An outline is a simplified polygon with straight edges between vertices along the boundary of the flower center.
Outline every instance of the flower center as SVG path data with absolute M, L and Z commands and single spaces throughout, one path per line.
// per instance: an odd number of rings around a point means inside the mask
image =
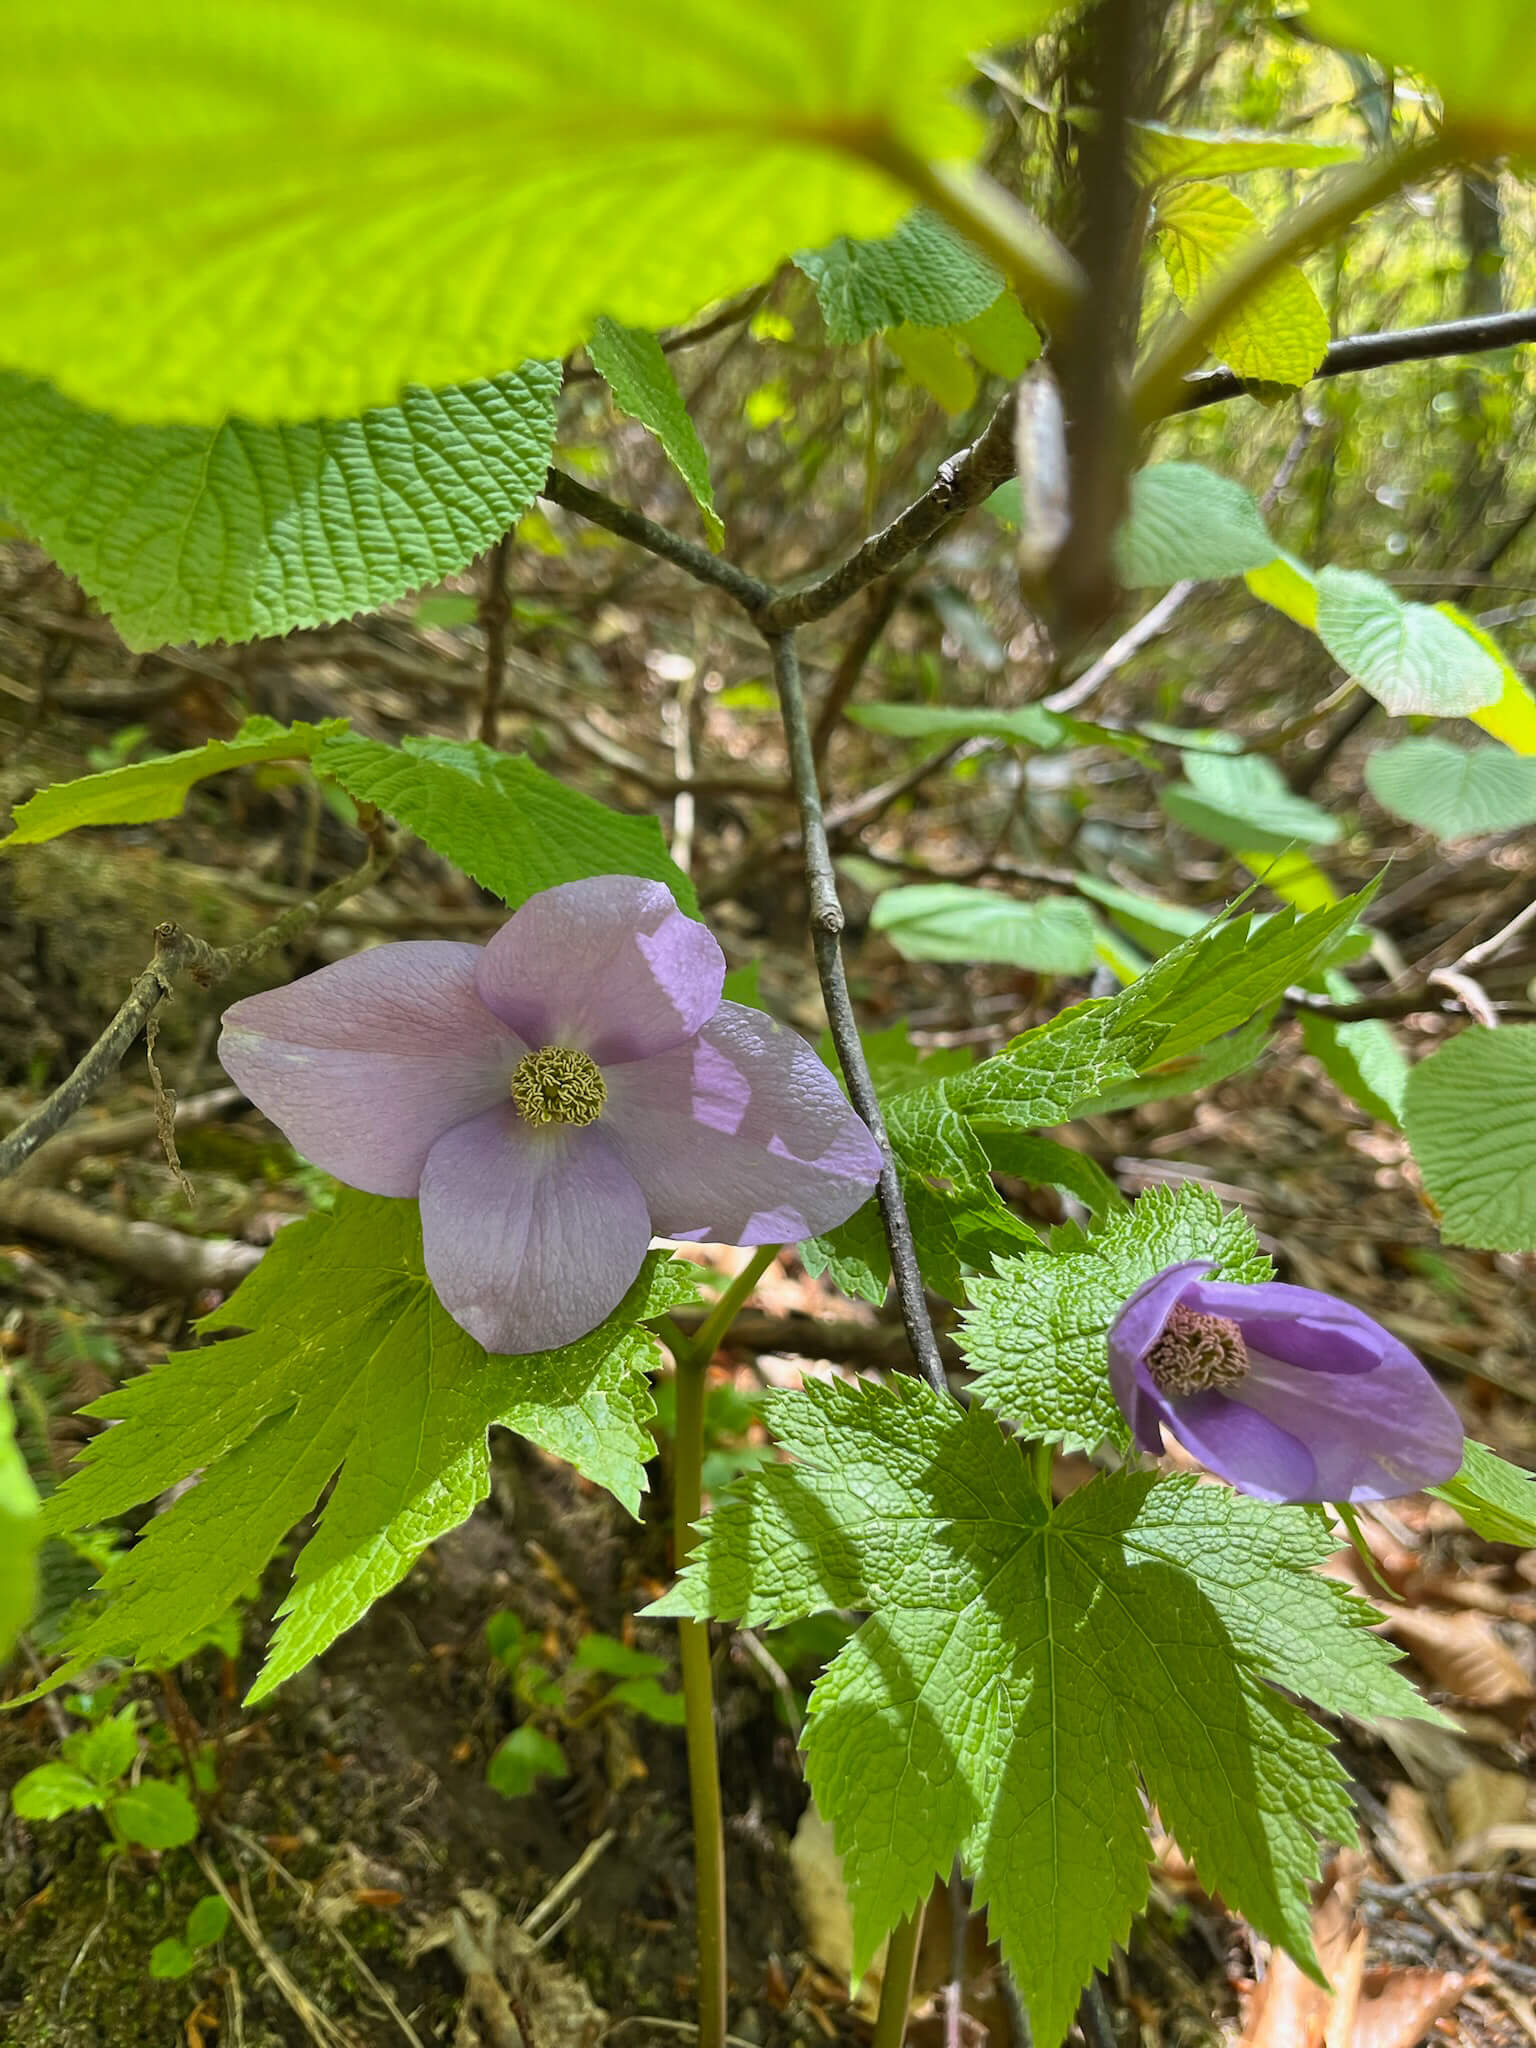
M 606 1086 L 599 1067 L 586 1053 L 564 1046 L 545 1046 L 525 1055 L 514 1070 L 509 1089 L 514 1106 L 526 1121 L 536 1126 L 555 1124 L 584 1127 L 599 1119 L 606 1101 Z
M 1173 1308 L 1160 1335 L 1143 1360 L 1149 1374 L 1162 1394 L 1177 1396 L 1230 1387 L 1243 1380 L 1249 1369 L 1248 1351 L 1240 1326 L 1233 1319 L 1194 1311 L 1180 1305 Z

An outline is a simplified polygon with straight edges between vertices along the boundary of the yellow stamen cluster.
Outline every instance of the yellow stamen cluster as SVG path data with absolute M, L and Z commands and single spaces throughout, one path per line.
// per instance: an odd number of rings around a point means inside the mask
M 509 1091 L 515 1107 L 526 1121 L 536 1126 L 558 1125 L 585 1126 L 597 1121 L 606 1103 L 606 1085 L 598 1065 L 585 1053 L 569 1047 L 545 1046 L 525 1055 L 513 1072 Z

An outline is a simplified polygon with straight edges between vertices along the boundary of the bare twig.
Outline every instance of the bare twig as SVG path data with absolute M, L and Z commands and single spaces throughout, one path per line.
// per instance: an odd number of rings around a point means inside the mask
M 65 1245 L 124 1268 L 140 1278 L 180 1292 L 193 1293 L 207 1289 L 229 1292 L 261 1259 L 261 1248 L 228 1238 L 197 1238 L 154 1222 L 129 1220 L 97 1209 L 60 1191 L 11 1182 L 0 1185 L 0 1227 Z
M 736 296 L 697 324 L 663 331 L 657 338 L 664 353 L 672 353 L 699 345 L 729 330 L 749 322 L 766 300 L 772 288 L 771 280 Z M 564 368 L 563 385 L 601 380 L 595 368 L 576 364 Z
M 485 637 L 485 669 L 478 730 L 479 740 L 487 746 L 496 747 L 501 698 L 505 680 L 507 630 L 510 617 L 510 600 L 506 582 L 512 537 L 510 533 L 503 534 L 485 555 L 485 579 L 478 606 L 479 622 Z
M 908 1357 L 909 1347 L 904 1329 L 894 1324 L 857 1322 L 844 1316 L 824 1320 L 804 1314 L 775 1315 L 751 1310 L 739 1313 L 730 1328 L 725 1348 L 758 1354 L 784 1355 L 871 1367 L 899 1368 Z M 681 1332 L 692 1335 L 703 1322 L 706 1310 L 677 1309 L 671 1316 Z M 958 1370 L 964 1363 L 955 1340 L 939 1332 L 936 1339 L 945 1366 Z
M 592 490 L 558 469 L 550 468 L 540 494 L 545 499 L 575 513 L 683 569 L 697 581 L 722 589 L 753 616 L 773 597 L 772 587 L 696 543 L 677 535 L 648 518 Z
M 1408 362 L 1487 352 L 1536 340 L 1536 309 L 1528 308 L 1501 314 L 1373 334 L 1346 337 L 1331 344 L 1314 375 L 1313 382 Z M 1248 385 L 1230 370 L 1222 369 L 1188 377 L 1171 410 L 1178 414 L 1244 396 Z M 1535 500 L 1508 538 L 1512 539 L 1536 512 Z
M 792 633 L 771 637 L 770 647 L 801 822 L 813 944 L 828 1021 L 853 1105 L 873 1134 L 884 1158 L 877 1194 L 890 1253 L 893 1283 L 914 1359 L 928 1384 L 943 1395 L 948 1392 L 943 1363 L 929 1313 L 912 1233 L 889 1136 L 861 1042 L 848 988 L 839 939 L 845 922 L 832 865 L 797 655 Z
M 757 625 L 771 638 L 801 624 L 828 616 L 869 584 L 886 575 L 970 509 L 979 504 L 1014 471 L 1013 428 L 1015 406 L 1012 394 L 1008 395 L 974 444 L 941 463 L 934 482 L 923 495 L 830 571 L 798 589 L 776 595 L 767 593 L 752 609 Z
M 0 1142 L 0 1180 L 14 1171 L 106 1083 L 183 972 L 203 986 L 210 986 L 299 935 L 338 904 L 369 886 L 394 859 L 394 842 L 369 806 L 359 814 L 370 837 L 370 852 L 361 866 L 314 896 L 297 903 L 252 938 L 224 948 L 214 948 L 168 921 L 156 927 L 153 956 L 109 1024 L 64 1082 Z

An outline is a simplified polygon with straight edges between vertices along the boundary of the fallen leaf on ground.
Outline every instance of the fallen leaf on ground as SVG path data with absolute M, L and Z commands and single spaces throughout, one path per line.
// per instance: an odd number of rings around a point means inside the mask
M 1384 1631 L 1404 1646 L 1436 1685 L 1460 1698 L 1490 1707 L 1536 1697 L 1536 1683 L 1484 1614 L 1468 1609 L 1452 1614 L 1429 1609 L 1399 1607 L 1384 1611 Z

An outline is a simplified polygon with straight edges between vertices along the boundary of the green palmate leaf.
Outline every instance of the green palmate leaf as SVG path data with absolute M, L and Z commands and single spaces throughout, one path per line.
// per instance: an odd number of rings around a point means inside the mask
M 1240 1211 L 1224 1212 L 1216 1196 L 1193 1182 L 1175 1189 L 1150 1188 L 1078 1249 L 1023 1253 L 1002 1263 L 995 1277 L 971 1281 L 972 1308 L 964 1318 L 963 1347 L 986 1405 L 1031 1435 L 1090 1450 L 1107 1439 L 1123 1447 L 1131 1439 L 1107 1381 L 1107 1331 L 1132 1293 L 1166 1266 L 1199 1257 L 1211 1260 L 1216 1278 L 1240 1284 L 1271 1279 L 1271 1262 L 1260 1251 L 1252 1228 Z
M 653 334 L 602 318 L 597 321 L 586 345 L 594 366 L 605 380 L 619 409 L 640 421 L 655 435 L 701 511 L 712 547 L 723 545 L 724 526 L 716 510 L 707 454 L 678 386 L 669 361 Z
M 840 346 L 854 345 L 905 323 L 924 329 L 941 329 L 967 322 L 994 306 L 1005 285 L 998 271 L 939 218 L 921 208 L 907 217 L 891 234 L 874 240 L 856 240 L 842 235 L 823 248 L 798 252 L 793 261 L 812 281 L 830 342 Z
M 13 830 L 0 845 L 39 844 L 80 827 L 152 822 L 179 814 L 191 789 L 200 781 L 233 768 L 283 760 L 310 760 L 328 743 L 346 733 L 347 721 L 340 718 L 286 727 L 269 717 L 249 717 L 231 739 L 141 761 L 47 788 L 16 808 Z
M 1097 1218 L 1126 1206 L 1125 1197 L 1095 1159 L 1069 1145 L 1028 1132 L 994 1130 L 981 1135 L 991 1169 L 1037 1186 L 1055 1187 L 1077 1199 Z
M 199 1472 L 203 1475 L 103 1576 L 104 1603 L 72 1639 L 66 1677 L 108 1654 L 146 1662 L 216 1618 L 250 1585 L 291 1528 L 335 1481 L 318 1529 L 302 1550 L 255 1699 L 303 1666 L 404 1575 L 428 1544 L 466 1519 L 489 1489 L 488 1428 L 511 1428 L 564 1459 L 636 1512 L 652 1447 L 648 1372 L 657 1356 L 653 1340 L 635 1322 L 685 1299 L 693 1283 L 653 1256 L 624 1303 L 601 1328 L 565 1349 L 528 1357 L 489 1357 L 442 1310 L 424 1273 L 416 1204 L 347 1193 L 333 1212 L 290 1225 L 212 1321 L 252 1333 L 172 1359 L 107 1396 L 90 1411 L 121 1422 L 92 1441 L 76 1471 L 46 1505 L 48 1527 L 70 1532 L 111 1517 Z
M 1242 378 L 1294 386 L 1306 383 L 1319 367 L 1331 339 L 1327 313 L 1300 267 L 1289 263 L 1256 291 L 1212 337 L 1211 351 Z M 1160 250 L 1175 294 L 1186 307 L 1196 301 L 1236 254 L 1260 234 L 1260 222 L 1251 208 L 1222 185 L 1191 181 L 1164 192 L 1158 199 L 1155 223 Z
M 126 1776 L 138 1754 L 138 1740 L 135 1708 L 130 1706 L 103 1721 L 68 1738 L 65 1747 L 65 1756 L 96 1784 L 105 1787 Z
M 1037 704 L 1003 708 L 937 706 L 905 704 L 852 705 L 847 714 L 852 721 L 866 728 L 898 737 L 956 739 L 981 736 L 994 737 L 1046 750 L 1059 745 L 1069 730 L 1069 723 Z
M 952 416 L 964 412 L 976 401 L 977 375 L 950 331 L 905 325 L 888 330 L 885 342 L 910 377 L 925 390 Z
M 409 389 L 399 403 L 346 419 L 273 427 L 235 418 L 211 427 L 130 425 L 80 406 L 45 383 L 0 373 L 0 496 L 31 534 L 105 607 L 129 647 L 152 648 L 167 642 L 237 641 L 321 624 L 379 606 L 462 568 L 516 523 L 543 484 L 553 443 L 560 365 L 534 362 L 495 380 L 442 390 Z
M 569 1777 L 569 1766 L 560 1744 L 526 1723 L 505 1738 L 489 1760 L 486 1776 L 491 1788 L 507 1798 L 524 1798 L 544 1779 L 563 1779 Z
M 1373 753 L 1366 762 L 1366 783 L 1382 807 L 1444 839 L 1510 831 L 1536 822 L 1536 758 L 1522 758 L 1499 744 L 1464 748 L 1435 737 L 1412 738 Z
M 69 1812 L 100 1808 L 107 1796 L 102 1787 L 73 1766 L 60 1763 L 48 1763 L 28 1772 L 10 1788 L 10 1801 L 13 1813 L 22 1820 L 43 1821 L 56 1819 Z
M 1530 63 L 1530 15 L 1524 0 L 1479 0 L 1476 6 L 1449 9 L 1426 0 L 1311 0 L 1307 17 L 1309 30 L 1324 38 L 1423 73 L 1443 93 L 1447 124 L 1474 146 L 1468 153 L 1481 157 L 1536 148 L 1536 79 Z
M 982 312 L 950 329 L 962 345 L 993 375 L 1015 380 L 1038 358 L 1042 347 L 1040 335 L 1028 320 L 1015 296 L 1004 291 Z
M 1187 780 L 1159 789 L 1159 800 L 1167 814 L 1182 825 L 1234 851 L 1283 852 L 1293 844 L 1311 845 L 1334 842 L 1340 835 L 1340 823 L 1317 805 L 1292 793 L 1278 769 L 1266 757 L 1192 751 L 1183 756 Z
M 195 1839 L 199 1829 L 199 1816 L 190 1798 L 179 1786 L 148 1778 L 112 1797 L 110 1815 L 120 1833 L 130 1842 L 158 1851 L 183 1846 Z
M 0 1666 L 8 1659 L 18 1634 L 31 1620 L 37 1593 L 36 1555 L 41 1541 L 40 1509 L 38 1497 L 15 1437 L 13 1416 L 5 1383 L 0 1380 Z
M 1274 1006 L 1290 986 L 1307 982 L 1351 948 L 1354 925 L 1374 894 L 1374 887 L 1326 908 L 1302 913 L 1287 910 L 1259 921 L 1244 915 L 1231 917 L 1174 946 L 1116 1000 L 1128 1019 L 1154 1029 L 1158 1068 L 1185 1058 Z
M 994 962 L 1047 973 L 1072 975 L 1090 973 L 1095 963 L 1096 924 L 1089 907 L 1073 897 L 1059 896 L 1021 902 L 994 891 L 945 883 L 890 888 L 878 897 L 871 913 L 871 929 L 882 931 L 905 958 L 955 962 Z
M 1393 716 L 1424 714 L 1447 717 L 1467 714 L 1498 700 L 1505 681 L 1499 663 L 1440 608 L 1402 602 L 1388 586 L 1367 573 L 1328 566 L 1317 573 L 1316 633 L 1336 660 Z
M 1236 482 L 1193 462 L 1170 462 L 1146 467 L 1132 477 L 1130 513 L 1115 539 L 1115 563 L 1121 581 L 1128 587 L 1158 587 L 1184 580 L 1214 580 L 1238 575 L 1272 561 L 1278 552 L 1254 495 Z
M 1480 1443 L 1467 1439 L 1463 1466 L 1453 1480 L 1426 1490 L 1453 1506 L 1472 1528 L 1489 1540 L 1517 1545 L 1523 1549 L 1536 1548 L 1536 1476 L 1501 1459 Z
M 128 419 L 347 418 L 416 384 L 438 389 L 497 374 L 522 359 L 562 357 L 603 316 L 654 331 L 768 275 L 789 249 L 888 233 L 910 200 L 877 164 L 904 150 L 953 159 L 974 146 L 979 126 L 951 96 L 973 50 L 1030 31 L 1050 10 L 1044 0 L 963 0 L 939 10 L 920 0 L 797 0 L 756 12 L 719 0 L 657 13 L 606 0 L 560 11 L 525 0 L 483 0 L 455 33 L 402 0 L 356 9 L 320 0 L 296 13 L 279 0 L 188 12 L 166 0 L 80 0 L 69 12 L 29 0 L 10 19 L 0 116 L 10 142 L 0 196 L 13 228 L 0 255 L 0 359 Z
M 1345 1781 L 1321 1731 L 1276 1686 L 1345 1714 L 1428 1713 L 1367 1627 L 1372 1611 L 1315 1571 L 1332 1539 L 1307 1516 L 1187 1481 L 1128 1474 L 1096 1481 L 1051 1510 L 1019 1450 L 978 1403 L 964 1411 L 910 1379 L 875 1386 L 828 1383 L 768 1399 L 768 1424 L 798 1463 L 763 1467 L 716 1510 L 681 1581 L 653 1611 L 782 1625 L 830 1609 L 864 1609 L 868 1617 L 815 1685 L 806 1733 L 807 1774 L 842 1854 L 854 1921 L 855 1978 L 882 1937 L 961 1855 L 1046 2048 L 1063 2036 L 1083 1985 L 1145 1900 L 1149 1850 L 1139 1780 L 1210 1886 L 1313 1971 L 1306 1887 L 1316 1868 L 1315 1833 L 1352 1837 Z
M 628 873 L 665 882 L 685 912 L 697 915 L 697 900 L 690 882 L 669 858 L 657 820 L 620 814 L 549 776 L 525 756 L 511 756 L 478 743 L 408 736 L 400 747 L 348 735 L 328 741 L 316 760 L 316 772 L 334 777 L 354 798 L 374 803 L 514 908 L 533 893 L 563 882 L 597 874 Z
M 1357 146 L 1238 132 L 1221 133 L 1176 129 L 1157 122 L 1130 123 L 1132 161 L 1137 174 L 1145 184 L 1171 183 L 1188 179 L 1214 179 L 1270 168 L 1311 169 L 1357 159 L 1362 153 Z
M 1363 1019 L 1347 1024 L 1304 1012 L 1300 1019 L 1303 1046 L 1320 1063 L 1336 1086 L 1368 1113 L 1389 1124 L 1401 1128 L 1409 1063 L 1395 1035 L 1382 1019 Z M 1359 992 L 1342 970 L 1328 969 L 1321 978 L 1325 992 L 1334 1001 L 1346 1003 L 1356 1000 Z
M 1468 1028 L 1413 1068 L 1405 1091 L 1404 1126 L 1427 1192 L 1440 1213 L 1442 1234 L 1451 1243 L 1509 1252 L 1536 1250 L 1536 1024 Z

